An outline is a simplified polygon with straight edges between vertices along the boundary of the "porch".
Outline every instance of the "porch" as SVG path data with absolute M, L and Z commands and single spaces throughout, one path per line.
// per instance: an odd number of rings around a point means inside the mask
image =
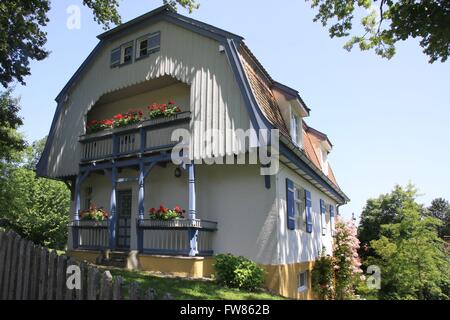
M 189 112 L 180 112 L 171 116 L 144 120 L 137 123 L 118 128 L 113 128 L 83 135 L 79 140 L 82 152 L 79 168 L 79 173 L 72 183 L 74 205 L 73 219 L 70 223 L 71 236 L 70 249 L 74 250 L 113 251 L 137 251 L 143 254 L 198 256 L 213 255 L 212 239 L 218 223 L 198 218 L 196 204 L 196 188 L 195 165 L 188 163 L 176 167 L 171 161 L 171 150 L 178 142 L 171 139 L 172 132 L 177 129 L 189 129 L 191 117 Z M 182 218 L 166 220 L 150 219 L 148 212 L 151 207 L 158 207 L 162 203 L 167 203 L 172 208 L 182 203 L 186 213 Z M 100 221 L 83 220 L 83 210 L 90 208 L 93 203 L 97 204 L 109 214 L 107 220 Z M 171 190 L 173 194 L 169 194 L 161 190 Z

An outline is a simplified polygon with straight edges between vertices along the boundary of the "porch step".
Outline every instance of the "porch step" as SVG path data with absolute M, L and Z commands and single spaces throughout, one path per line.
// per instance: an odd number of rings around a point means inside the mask
M 97 264 L 105 266 L 110 266 L 119 268 L 123 268 L 127 267 L 128 252 L 111 251 L 109 252 L 104 252 L 101 257 L 98 258 Z

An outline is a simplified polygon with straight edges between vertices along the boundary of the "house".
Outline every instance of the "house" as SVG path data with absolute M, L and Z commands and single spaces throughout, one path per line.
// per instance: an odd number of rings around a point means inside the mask
M 311 112 L 296 90 L 274 81 L 245 44 L 242 37 L 179 14 L 166 5 L 99 35 L 99 43 L 56 98 L 57 106 L 47 142 L 37 169 L 39 175 L 65 181 L 72 190 L 71 222 L 69 229 L 69 252 L 73 256 L 91 261 L 124 259 L 128 267 L 195 277 L 205 277 L 211 275 L 214 254 L 229 252 L 247 257 L 261 264 L 267 271 L 267 287 L 285 296 L 296 298 L 311 298 L 309 271 L 323 248 L 331 255 L 334 216 L 340 206 L 349 200 L 339 187 L 327 159 L 333 145 L 325 134 L 308 126 L 305 121 Z M 224 164 L 208 161 L 221 159 L 234 160 L 264 148 L 277 164 L 275 172 L 262 174 L 269 165 L 260 158 L 255 162 Z M 173 149 L 181 145 L 171 136 L 179 128 L 190 134 L 190 139 L 182 143 L 183 159 L 179 164 L 173 161 Z M 251 135 L 243 144 L 238 132 L 275 132 L 275 140 L 272 135 Z M 184 218 L 161 220 L 172 207 Z

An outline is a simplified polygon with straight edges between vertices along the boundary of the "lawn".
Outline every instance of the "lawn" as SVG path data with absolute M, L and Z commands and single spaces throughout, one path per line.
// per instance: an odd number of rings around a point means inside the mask
M 176 277 L 168 277 L 142 272 L 128 271 L 120 269 L 108 269 L 113 276 L 120 276 L 124 278 L 125 286 L 133 281 L 139 283 L 143 289 L 152 288 L 156 290 L 157 298 L 160 300 L 165 293 L 170 293 L 175 299 L 184 300 L 283 300 L 284 298 L 279 296 L 273 295 L 263 290 L 252 292 L 229 288 L 219 285 L 213 281 L 209 280 L 194 280 Z

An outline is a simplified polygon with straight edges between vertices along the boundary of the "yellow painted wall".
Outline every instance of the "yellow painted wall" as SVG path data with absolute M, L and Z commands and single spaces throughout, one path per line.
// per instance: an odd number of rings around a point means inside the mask
M 315 298 L 311 286 L 311 271 L 315 262 L 310 261 L 310 262 L 299 263 L 280 265 L 262 265 L 266 271 L 266 281 L 265 286 L 269 289 L 278 294 L 288 298 L 304 300 L 311 300 Z M 308 271 L 307 290 L 298 293 L 298 274 L 305 271 Z
M 163 256 L 143 255 L 139 255 L 138 258 L 140 270 L 147 271 L 159 272 L 171 274 L 176 276 L 198 278 L 211 277 L 213 270 L 214 257 L 173 257 Z

